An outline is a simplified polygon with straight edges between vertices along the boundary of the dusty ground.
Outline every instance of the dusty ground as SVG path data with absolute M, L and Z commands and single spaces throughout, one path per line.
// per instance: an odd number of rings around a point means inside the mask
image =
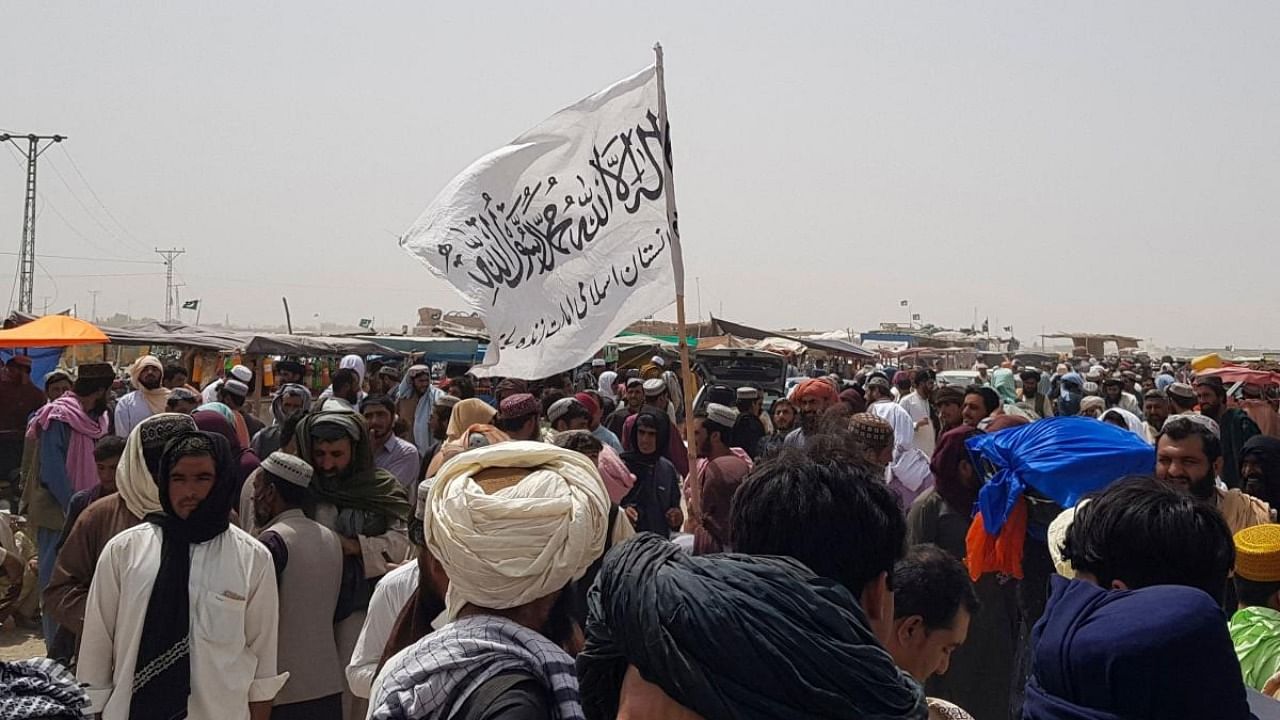
M 38 629 L 29 630 L 4 627 L 0 629 L 0 660 L 8 661 L 29 659 L 33 657 L 41 657 L 46 654 L 42 637 Z

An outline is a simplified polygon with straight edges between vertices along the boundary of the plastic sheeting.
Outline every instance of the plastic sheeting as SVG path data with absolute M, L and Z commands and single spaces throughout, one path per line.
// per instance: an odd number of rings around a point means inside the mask
M 986 531 L 993 536 L 998 534 L 1025 488 L 1031 487 L 1065 508 L 1073 507 L 1084 495 L 1103 488 L 1118 479 L 1135 474 L 1150 475 L 1155 469 L 1155 450 L 1144 439 L 1108 423 L 1085 417 L 1060 417 L 1043 420 L 994 433 L 975 436 L 966 443 L 973 462 L 985 482 L 979 494 L 979 504 Z

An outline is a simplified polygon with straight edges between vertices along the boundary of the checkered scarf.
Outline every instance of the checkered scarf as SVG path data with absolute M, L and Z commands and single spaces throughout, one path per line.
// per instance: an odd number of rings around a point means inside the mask
M 554 717 L 560 720 L 585 720 L 580 703 L 579 690 L 573 659 L 561 648 L 536 632 L 505 618 L 487 615 L 463 618 L 424 638 L 388 666 L 382 686 L 375 689 L 369 717 L 375 720 L 443 720 L 452 717 L 473 692 L 490 679 L 510 670 L 530 673 L 547 691 L 554 704 Z
M 0 720 L 48 720 L 59 719 L 78 720 L 88 717 L 87 711 L 90 704 L 85 692 L 70 672 L 56 661 L 46 658 L 40 658 L 25 661 L 11 662 L 0 662 Z

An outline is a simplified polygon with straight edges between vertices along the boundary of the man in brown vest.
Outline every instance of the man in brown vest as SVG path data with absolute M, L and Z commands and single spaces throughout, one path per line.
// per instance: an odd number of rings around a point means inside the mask
M 289 680 L 275 698 L 272 719 L 342 720 L 342 697 L 345 661 L 340 659 L 333 625 L 342 578 L 343 558 L 339 535 L 305 516 L 301 508 L 307 503 L 313 471 L 308 463 L 293 455 L 275 451 L 263 461 L 254 481 L 254 512 L 257 525 L 264 528 L 259 537 L 273 557 L 279 589 L 279 627 L 278 670 L 290 672 Z

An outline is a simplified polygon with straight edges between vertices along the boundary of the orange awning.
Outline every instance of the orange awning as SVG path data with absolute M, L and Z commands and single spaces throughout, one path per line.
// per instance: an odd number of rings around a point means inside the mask
M 66 315 L 48 315 L 8 330 L 0 330 L 0 348 L 20 348 L 61 347 L 74 345 L 105 344 L 110 342 L 109 338 L 97 327 L 87 322 Z

